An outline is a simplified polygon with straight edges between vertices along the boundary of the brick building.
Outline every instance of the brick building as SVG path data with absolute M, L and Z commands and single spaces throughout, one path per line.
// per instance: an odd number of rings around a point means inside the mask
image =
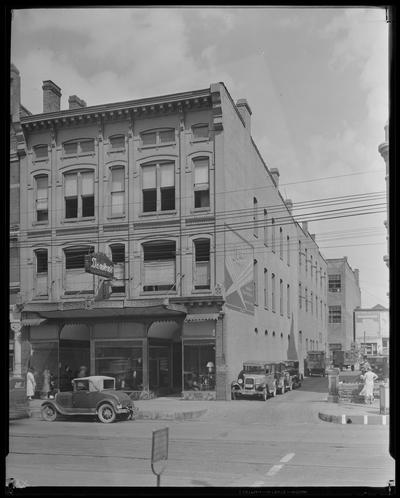
M 61 390 L 68 385 L 68 372 L 74 374 L 81 364 L 87 365 L 91 374 L 115 375 L 118 388 L 131 391 L 182 392 L 188 398 L 230 399 L 230 384 L 246 359 L 280 360 L 289 358 L 302 360 L 306 347 L 322 347 L 326 340 L 326 287 L 322 283 L 327 266 L 306 226 L 300 227 L 291 215 L 292 203 L 279 193 L 279 171 L 267 167 L 251 136 L 251 109 L 244 98 L 235 104 L 223 83 L 213 84 L 207 89 L 137 100 L 89 107 L 78 96 L 69 96 L 69 110 L 60 110 L 61 89 L 50 80 L 43 82 L 43 114 L 21 117 L 25 155 L 21 156 L 20 239 L 22 319 L 33 349 L 30 360 L 37 371 L 39 388 L 43 369 L 49 368 Z M 85 255 L 101 252 L 115 263 L 111 297 L 106 300 L 94 300 L 101 279 L 84 271 Z M 300 317 L 298 308 L 300 282 L 310 290 L 309 304 Z M 305 274 L 299 278 L 299 264 L 304 257 Z
M 361 292 L 359 284 L 359 270 L 351 268 L 346 257 L 335 259 L 327 259 L 328 271 L 328 336 L 329 350 L 350 350 L 351 346 L 354 341 L 354 318 L 353 311 L 361 306 Z

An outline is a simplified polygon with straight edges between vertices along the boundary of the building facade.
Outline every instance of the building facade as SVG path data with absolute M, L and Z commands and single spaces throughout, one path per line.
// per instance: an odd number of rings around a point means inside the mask
M 20 259 L 23 331 L 27 329 L 31 346 L 30 361 L 37 373 L 39 390 L 43 370 L 49 368 L 59 389 L 66 389 L 80 365 L 87 365 L 90 373 L 111 375 L 117 378 L 117 387 L 129 391 L 165 393 L 183 392 L 186 398 L 230 399 L 230 385 L 246 359 L 265 360 L 302 359 L 308 344 L 320 348 L 326 341 L 326 289 L 321 288 L 326 265 L 312 236 L 291 217 L 292 201 L 285 201 L 279 191 L 279 172 L 266 166 L 251 136 L 251 109 L 244 98 L 235 104 L 223 83 L 213 84 L 207 89 L 146 99 L 89 107 L 78 96 L 69 96 L 69 110 L 60 110 L 61 89 L 50 80 L 43 82 L 43 114 L 21 117 L 25 154 L 20 159 Z M 102 278 L 84 272 L 85 256 L 104 252 L 115 265 L 110 299 L 97 299 Z M 300 242 L 313 254 L 304 257 L 304 284 L 313 289 L 310 305 L 318 311 L 314 316 L 298 318 L 299 288 Z
M 355 340 L 363 354 L 372 355 L 389 355 L 389 310 L 379 304 L 369 309 L 364 308 L 356 309 L 354 312 L 354 324 Z
M 335 259 L 327 259 L 328 271 L 328 337 L 329 351 L 338 350 L 350 350 L 354 339 L 354 318 L 353 311 L 361 306 L 361 292 L 359 284 L 359 270 L 351 268 L 346 257 Z

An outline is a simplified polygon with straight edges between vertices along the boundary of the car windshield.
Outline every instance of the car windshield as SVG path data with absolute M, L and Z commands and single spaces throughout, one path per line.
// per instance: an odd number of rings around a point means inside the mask
M 114 389 L 114 380 L 112 379 L 104 379 L 103 384 L 103 389 Z
M 265 367 L 258 365 L 244 365 L 244 371 L 247 373 L 259 373 L 261 374 L 265 372 Z

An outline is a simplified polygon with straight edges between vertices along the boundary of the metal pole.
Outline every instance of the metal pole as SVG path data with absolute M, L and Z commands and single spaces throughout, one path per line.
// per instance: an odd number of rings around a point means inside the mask
M 161 475 L 159 474 L 157 474 L 157 487 L 160 487 L 160 479 Z

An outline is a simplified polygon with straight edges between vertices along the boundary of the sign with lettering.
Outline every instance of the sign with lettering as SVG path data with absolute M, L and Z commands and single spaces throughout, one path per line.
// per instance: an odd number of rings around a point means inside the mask
M 85 271 L 92 274 L 112 279 L 114 275 L 114 265 L 112 261 L 103 253 L 93 253 L 85 256 Z
M 160 476 L 165 469 L 168 458 L 169 427 L 164 428 L 153 431 L 152 443 L 152 447 L 151 464 L 153 473 L 157 476 L 157 486 L 160 486 Z

